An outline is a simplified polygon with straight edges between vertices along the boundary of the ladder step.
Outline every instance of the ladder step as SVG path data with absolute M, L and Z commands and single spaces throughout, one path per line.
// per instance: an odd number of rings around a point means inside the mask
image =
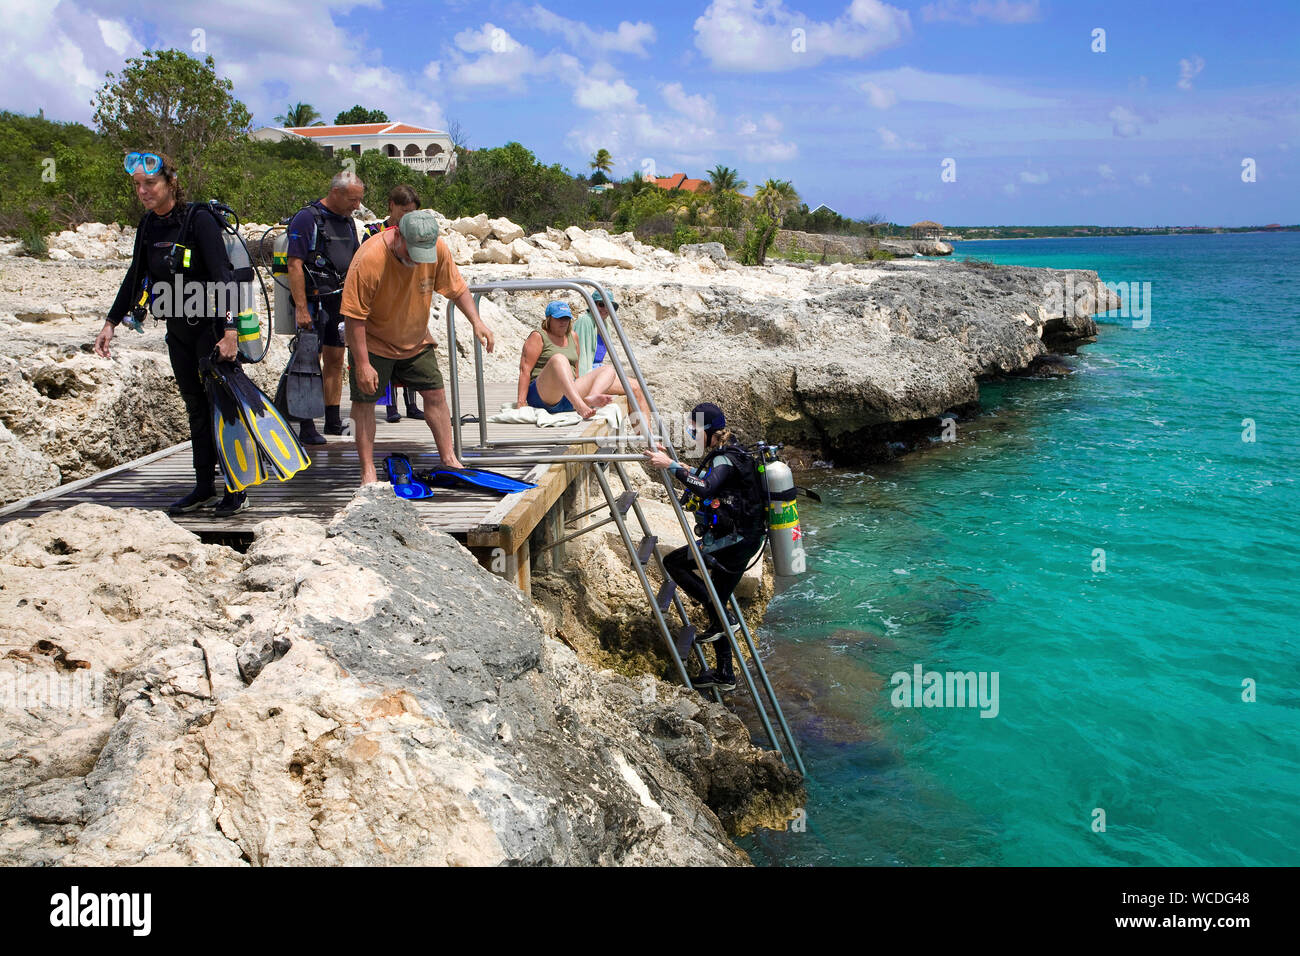
M 656 600 L 660 610 L 666 612 L 672 604 L 673 599 L 677 590 L 677 583 L 671 579 L 667 579 L 663 584 L 659 590 Z
M 639 494 L 631 489 L 620 494 L 616 500 L 615 506 L 619 513 L 625 516 L 630 511 Z
M 693 625 L 688 624 L 674 634 L 676 647 L 679 657 L 684 660 L 689 657 L 696 635 L 696 630 Z
M 637 550 L 636 558 L 640 565 L 645 566 L 653 553 L 658 541 L 657 536 L 649 535 L 643 538 Z

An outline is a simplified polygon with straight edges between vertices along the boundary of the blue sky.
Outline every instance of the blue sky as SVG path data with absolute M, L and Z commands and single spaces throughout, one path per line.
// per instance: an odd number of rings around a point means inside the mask
M 429 3 L 412 0 L 179 0 L 153 5 L 117 0 L 0 0 L 5 26 L 0 55 L 18 66 L 0 97 L 3 108 L 89 122 L 89 97 L 107 72 L 144 47 L 203 45 L 262 124 L 296 99 L 313 103 L 328 118 L 356 102 L 385 109 L 393 119 L 436 126 L 457 118 L 475 148 L 520 140 L 543 159 L 583 171 L 592 152 L 602 146 L 614 153 L 617 177 L 639 169 L 700 175 L 718 162 L 738 168 L 745 179 L 790 178 L 810 205 L 824 202 L 847 216 L 881 215 L 903 223 L 926 217 L 947 223 L 1243 224 L 1300 221 L 1300 3 L 1070 3 L 1047 0 L 926 0 L 922 2 L 763 0 L 671 0 L 634 7 L 552 0 Z M 1253 160 L 1255 182 L 1242 182 L 1244 160 Z M 1093 52 L 1096 29 L 1104 30 L 1105 52 Z

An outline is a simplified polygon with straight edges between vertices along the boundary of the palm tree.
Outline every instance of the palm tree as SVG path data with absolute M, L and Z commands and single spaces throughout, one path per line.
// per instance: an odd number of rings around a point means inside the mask
M 745 188 L 749 184 L 739 178 L 738 170 L 719 164 L 707 173 L 710 179 L 713 190 L 720 192 L 737 192 Z
M 755 226 L 764 230 L 759 242 L 756 255 L 757 263 L 762 266 L 765 262 L 765 255 L 772 238 L 780 227 L 787 212 L 797 207 L 801 199 L 789 181 L 769 179 L 755 192 L 754 203 L 761 215 L 755 219 Z
M 612 156 L 606 148 L 600 148 L 594 155 L 589 165 L 590 168 L 607 174 L 611 172 L 614 164 Z
M 300 102 L 290 105 L 286 113 L 276 117 L 275 122 L 286 128 L 296 128 L 325 125 L 316 109 L 307 103 Z

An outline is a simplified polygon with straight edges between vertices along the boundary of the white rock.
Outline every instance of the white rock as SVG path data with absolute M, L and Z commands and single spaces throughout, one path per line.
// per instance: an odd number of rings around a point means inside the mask
M 516 238 L 508 244 L 513 257 L 517 261 L 527 263 L 540 251 L 522 238 Z
M 19 254 L 23 247 L 23 242 L 16 240 L 12 240 L 6 237 L 0 240 L 0 256 L 11 256 Z
M 509 243 L 525 235 L 525 229 L 503 217 L 496 219 L 490 219 L 489 223 L 493 236 L 505 243 Z
M 479 248 L 478 244 L 464 235 L 453 230 L 446 233 L 443 237 L 455 263 L 459 265 L 466 265 L 474 261 L 473 257 Z
M 93 222 L 79 224 L 76 228 L 76 233 L 84 236 L 93 238 L 98 237 L 105 237 L 111 232 L 115 232 L 114 227 L 103 223 Z
M 561 249 L 567 249 L 571 241 L 566 232 L 553 227 L 548 226 L 546 230 L 546 236 L 552 241 L 558 244 Z
M 576 239 L 584 238 L 588 234 L 579 227 L 571 226 L 564 229 L 564 234 L 571 242 Z
M 564 248 L 558 243 L 552 240 L 544 234 L 539 233 L 529 238 L 532 243 L 535 244 L 538 248 L 554 252 Z
M 54 261 L 67 261 L 76 258 L 70 253 L 64 249 L 52 248 L 49 252 L 49 258 Z
M 638 264 L 635 256 L 628 250 L 604 238 L 588 235 L 573 240 L 569 250 L 576 255 L 579 263 L 585 266 L 614 266 L 633 270 Z
M 491 231 L 488 217 L 485 212 L 476 216 L 458 218 L 451 223 L 450 228 L 455 231 L 467 236 L 472 236 L 479 241 L 485 239 Z
M 472 258 L 473 263 L 492 263 L 507 264 L 512 262 L 513 257 L 510 247 L 496 239 L 489 239 L 483 243 L 481 248 L 473 253 Z

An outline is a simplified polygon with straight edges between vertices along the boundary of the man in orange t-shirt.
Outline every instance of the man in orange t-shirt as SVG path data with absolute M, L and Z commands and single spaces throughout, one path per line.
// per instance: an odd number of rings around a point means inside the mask
M 475 335 L 491 353 L 495 338 L 479 316 L 472 297 L 444 241 L 438 238 L 437 218 L 432 210 L 420 209 L 404 214 L 397 228 L 386 230 L 362 246 L 353 259 L 345 282 L 341 310 L 346 322 L 346 339 L 351 355 L 350 387 L 355 440 L 360 461 L 362 485 L 377 480 L 373 451 L 375 428 L 374 405 L 394 377 L 418 391 L 424 399 L 425 419 L 433 435 L 442 463 L 449 467 L 462 467 L 454 452 L 449 409 L 428 323 L 433 291 L 453 301 L 469 319 Z

